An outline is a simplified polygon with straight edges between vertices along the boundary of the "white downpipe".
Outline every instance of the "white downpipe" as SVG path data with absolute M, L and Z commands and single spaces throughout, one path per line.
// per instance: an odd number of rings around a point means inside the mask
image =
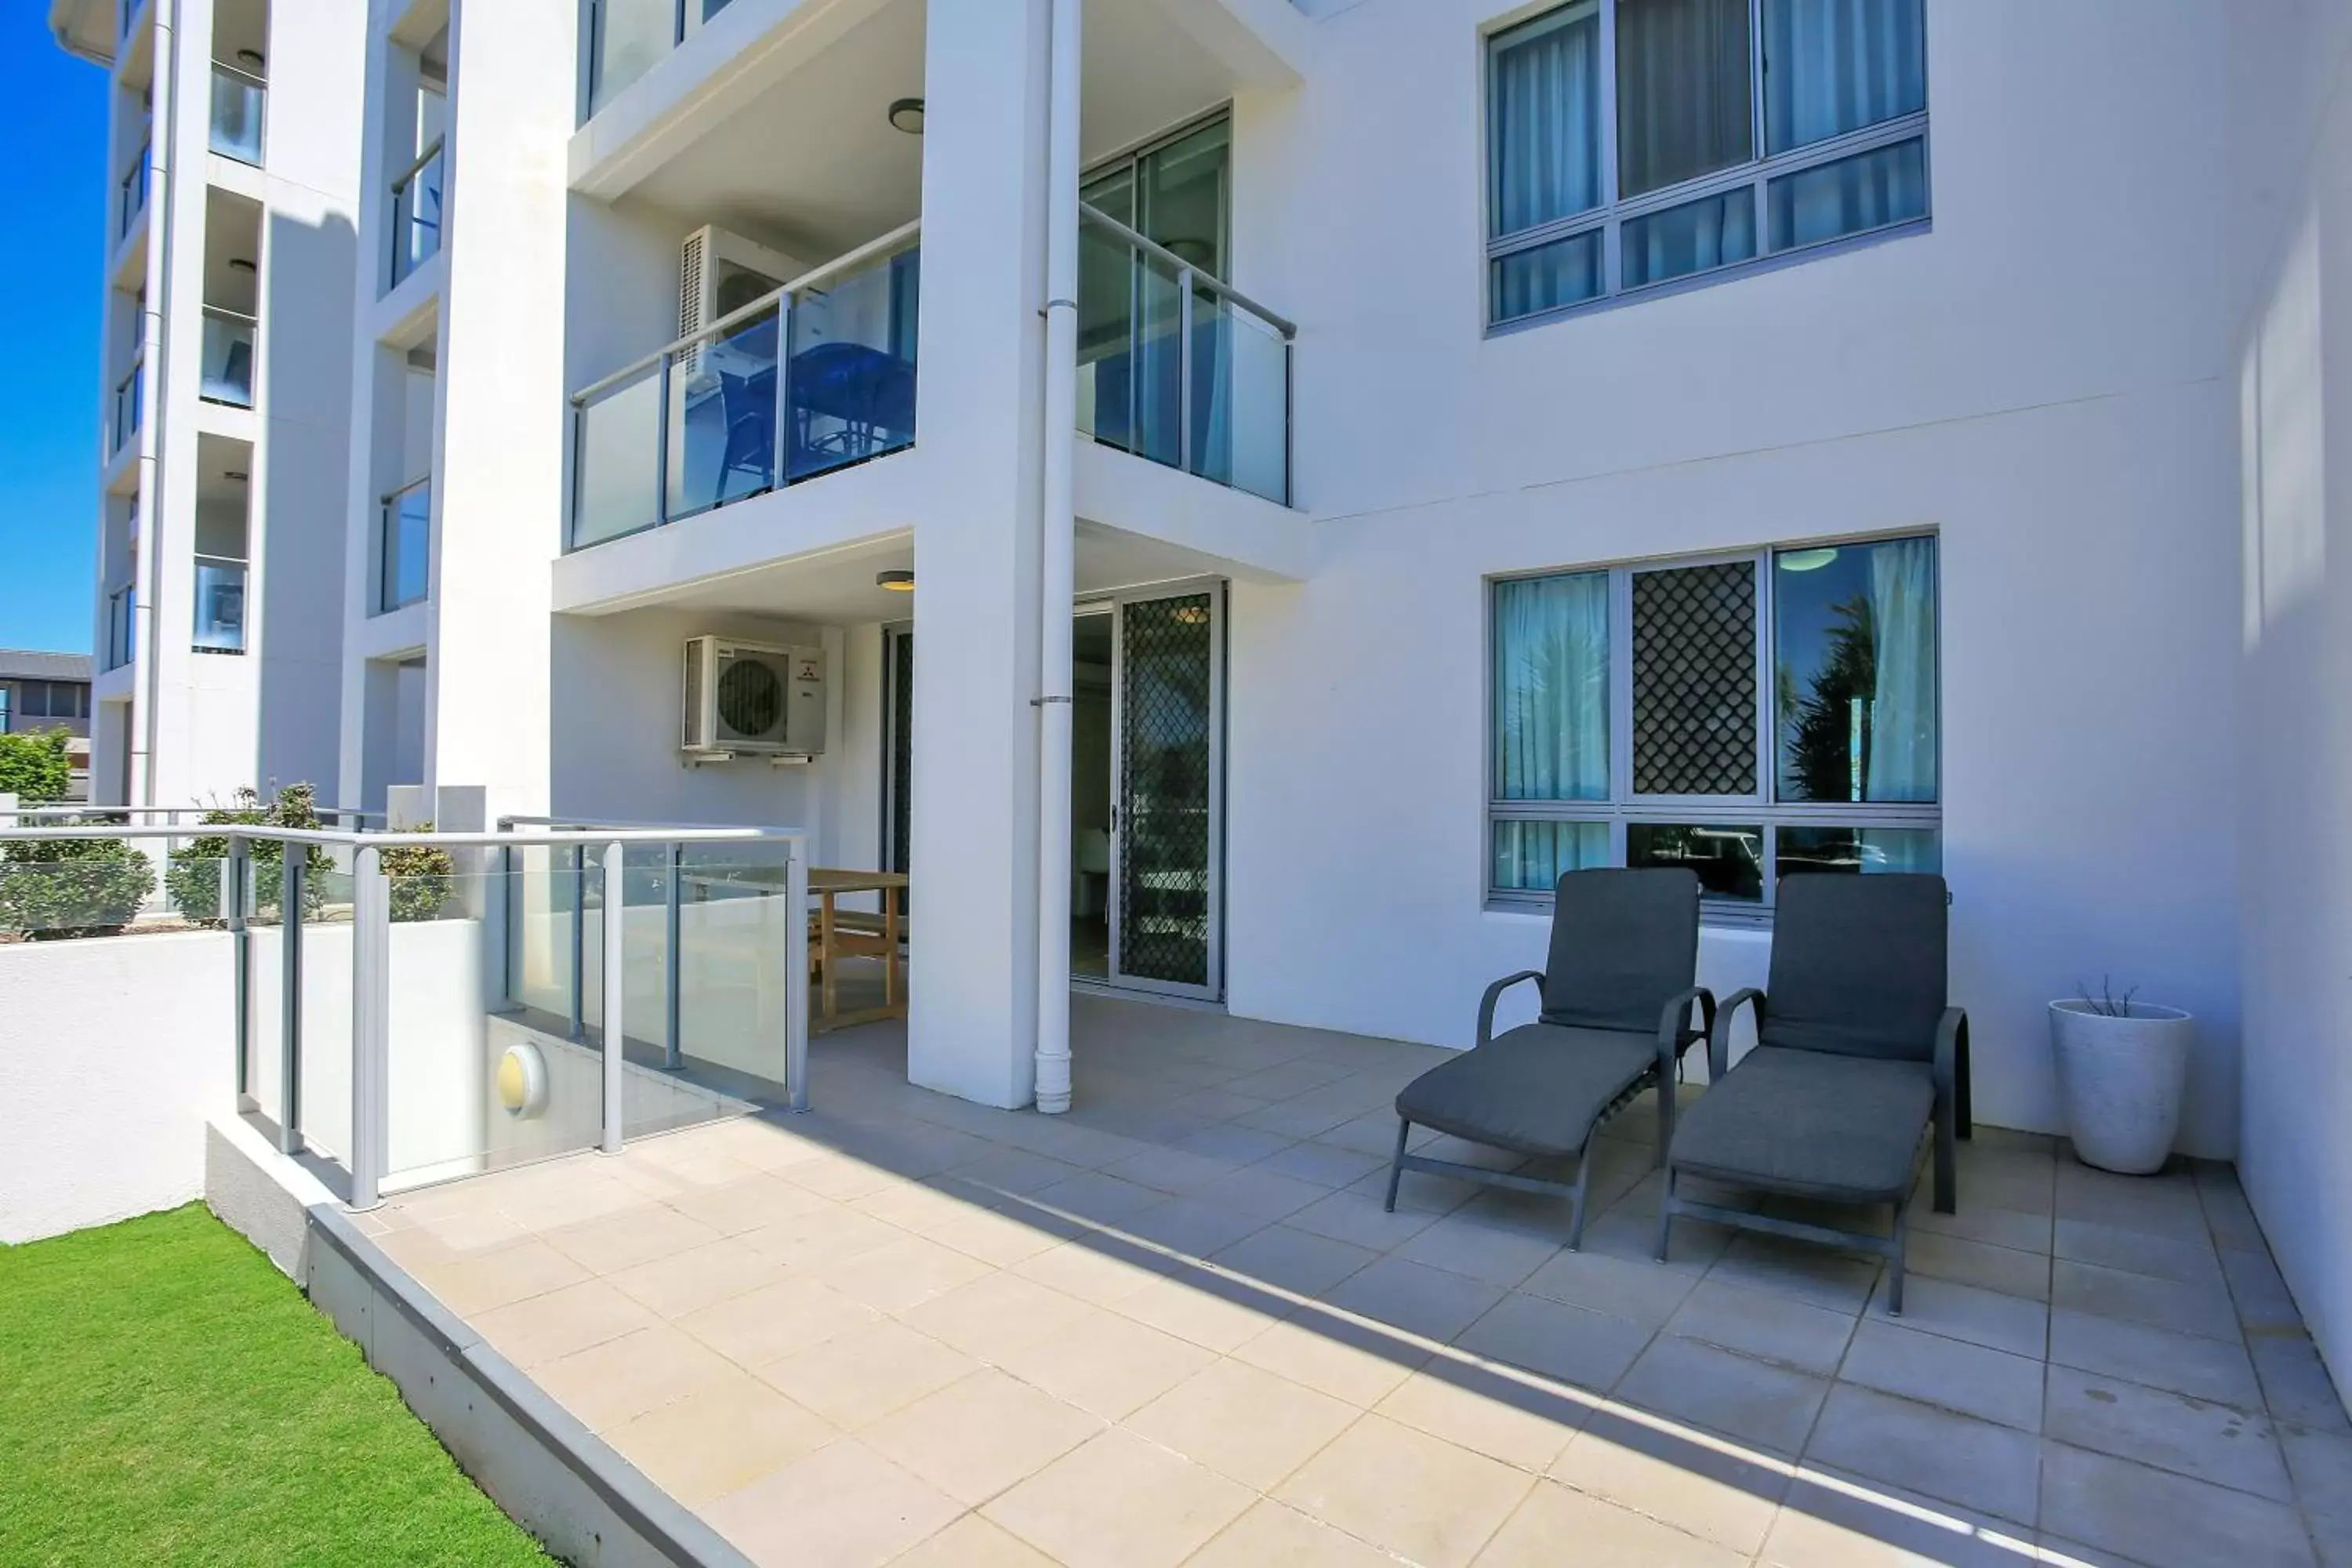
M 1042 468 L 1040 768 L 1038 858 L 1038 944 L 1034 1103 L 1040 1112 L 1057 1115 L 1070 1108 L 1069 984 L 1074 555 L 1073 446 L 1076 416 L 1080 18 L 1082 0 L 1051 0 L 1046 223 L 1046 283 Z

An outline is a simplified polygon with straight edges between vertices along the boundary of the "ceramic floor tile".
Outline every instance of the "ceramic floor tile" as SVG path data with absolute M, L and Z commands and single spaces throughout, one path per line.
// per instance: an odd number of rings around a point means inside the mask
M 2018 1568 L 2036 1561 L 2035 1531 L 2018 1523 L 1878 1481 L 1810 1464 L 1794 1478 L 1757 1562 L 1773 1568 Z M 2138 1568 L 2117 1561 L 2061 1559 L 2058 1568 Z
M 2232 1342 L 2242 1339 L 2231 1300 L 2221 1281 L 2193 1285 L 2061 1258 L 2053 1263 L 2052 1301 L 2056 1307 L 2143 1322 L 2168 1329 Z
M 1454 1339 L 1456 1347 L 1474 1355 L 1600 1393 L 1614 1386 L 1654 1337 L 1641 1325 L 1524 1292 L 1512 1292 Z
M 1349 1190 L 1333 1194 L 1284 1218 L 1289 1226 L 1380 1251 L 1389 1250 L 1436 1221 L 1438 1215 L 1404 1206 L 1392 1213 L 1386 1212 L 1379 1200 Z
M 680 1315 L 677 1325 L 747 1369 L 765 1365 L 873 1322 L 879 1314 L 819 1282 L 789 1273 L 778 1280 Z
M 1360 1323 L 1310 1308 L 1238 1346 L 1231 1352 L 1235 1359 L 1310 1387 L 1360 1408 L 1370 1408 L 1432 1358 L 1429 1347 L 1373 1324 Z
M 1296 1294 L 1313 1295 L 1324 1292 L 1378 1259 L 1381 1255 L 1371 1249 L 1277 1223 L 1267 1226 L 1216 1253 L 1213 1261 L 1234 1272 Z
M 1126 1418 L 1123 1426 L 1258 1491 L 1271 1489 L 1360 1417 L 1357 1407 L 1243 1363 L 1228 1360 L 1213 1363 Z
M 1636 1260 L 1590 1251 L 1562 1251 L 1554 1255 L 1519 1285 L 1517 1289 L 1653 1329 L 1664 1326 L 1696 1286 L 1699 1277 L 1695 1271 L 1664 1266 L 1646 1258 Z
M 2049 1370 L 2045 1430 L 2053 1438 L 2285 1502 L 2294 1498 L 2284 1460 L 2267 1420 L 2231 1406 L 2213 1405 L 2064 1366 Z
M 1161 1279 L 1117 1302 L 1108 1310 L 1200 1347 L 1222 1353 L 1252 1338 L 1297 1310 L 1291 1298 L 1247 1279 L 1231 1279 L 1202 1270 L 1190 1270 L 1181 1275 Z
M 984 1515 L 1070 1568 L 1145 1568 L 1180 1563 L 1241 1514 L 1255 1500 L 1250 1489 L 1128 1432 L 1113 1429 L 1090 1440 L 995 1500 L 983 1510 Z
M 2262 1391 L 2246 1348 L 2238 1344 L 2135 1322 L 2061 1309 L 2051 1315 L 2051 1362 L 2259 1414 L 2264 1409 Z
M 1914 1232 L 1906 1246 L 1906 1265 L 1912 1278 L 1935 1278 L 2042 1302 L 2048 1301 L 2051 1289 L 2051 1259 L 2046 1253 L 1994 1246 L 1942 1232 Z
M 2051 1308 L 2043 1302 L 1927 1277 L 1906 1279 L 1905 1310 L 1898 1319 L 1887 1311 L 1887 1281 L 1881 1279 L 1868 1310 L 1869 1316 L 2037 1360 L 2045 1354 Z
M 1192 1195 L 1168 1198 L 1129 1217 L 1118 1227 L 1126 1235 L 1192 1258 L 1205 1258 L 1264 1228 L 1271 1223 L 1257 1215 L 1231 1209 Z
M 2032 1527 L 2037 1521 L 2040 1443 L 2028 1434 L 1843 1383 L 1833 1387 L 1805 1451 L 1805 1460 L 1879 1480 Z
M 1643 1352 L 1616 1386 L 1613 1397 L 1621 1403 L 1662 1417 L 1684 1421 L 1757 1447 L 1769 1455 L 1793 1458 L 1802 1447 L 1829 1385 L 1826 1380 L 1672 1335 L 1662 1335 Z
M 695 1509 L 826 1446 L 840 1436 L 838 1430 L 747 1373 L 737 1371 L 602 1434 L 614 1448 L 677 1500 Z
M 1790 1297 L 1711 1279 L 1701 1281 L 1664 1325 L 1666 1331 L 1823 1376 L 1834 1373 L 1855 1330 L 1856 1318 Z
M 1482 1222 L 1467 1208 L 1445 1217 L 1418 1233 L 1394 1249 L 1394 1256 L 1463 1275 L 1505 1289 L 1518 1285 L 1556 1256 L 1565 1256 L 1559 1242 Z
M 757 1369 L 761 1376 L 789 1397 L 846 1430 L 854 1431 L 966 1375 L 979 1364 L 967 1356 L 904 1325 L 886 1320 L 856 1329 Z
M 452 1310 L 468 1318 L 583 1282 L 591 1276 L 580 1264 L 544 1242 L 534 1238 L 486 1253 L 443 1262 L 406 1265 L 426 1289 Z
M 956 1288 L 970 1283 L 992 1272 L 990 1266 L 963 1253 L 925 1238 L 909 1235 L 847 1258 L 806 1267 L 802 1272 L 826 1284 L 853 1300 L 884 1311 L 902 1312 Z
M 1593 1413 L 1596 1401 L 1549 1387 L 1507 1371 L 1463 1363 L 1441 1355 L 1407 1378 L 1373 1407 L 1378 1414 L 1447 1442 L 1528 1471 L 1542 1471 L 1554 1461 Z
M 764 1173 L 757 1173 L 721 1186 L 692 1189 L 672 1194 L 666 1201 L 669 1208 L 723 1235 L 736 1235 L 778 1222 L 789 1215 L 825 1205 L 826 1201 L 803 1188 Z
M 2053 1251 L 2060 1258 L 2192 1284 L 2210 1285 L 2220 1283 L 2222 1270 L 2209 1236 L 2189 1240 L 2063 1216 L 2056 1221 Z
M 823 1563 L 828 1568 L 875 1568 L 945 1527 L 963 1510 L 952 1500 L 853 1439 L 843 1438 L 711 1502 L 699 1510 L 704 1519 L 762 1567 Z
M 2294 1510 L 2252 1495 L 2060 1443 L 2050 1443 L 2043 1454 L 2042 1525 L 2053 1534 L 2157 1568 L 2207 1568 L 2224 1562 L 2233 1568 L 2308 1568 L 2315 1561 L 2309 1537 Z
M 696 1339 L 667 1324 L 643 1328 L 538 1365 L 531 1370 L 532 1380 L 593 1430 L 602 1432 L 708 1386 L 741 1377 L 741 1369 Z
M 1341 1282 L 1324 1296 L 1331 1305 L 1400 1332 L 1438 1342 L 1452 1338 L 1490 1309 L 1503 1295 L 1502 1289 L 1468 1278 L 1391 1256 L 1382 1258 Z
M 2325 1365 L 2306 1334 L 2256 1334 L 2248 1344 L 2271 1415 L 2276 1419 L 2323 1430 L 2348 1428 L 2347 1411 Z
M 881 1418 L 860 1431 L 860 1441 L 967 1506 L 977 1507 L 1103 1430 L 1103 1421 L 994 1369 L 982 1368 Z
M 471 1323 L 494 1348 L 524 1371 L 661 1321 L 656 1314 L 604 1280 L 593 1279 L 472 1316 Z
M 1552 1482 L 1539 1482 L 1475 1560 L 1480 1568 L 1553 1568 L 1563 1561 L 1563 1544 L 1573 1542 L 1573 1562 L 1600 1568 L 1739 1568 L 1751 1555 L 1692 1534 L 1601 1498 Z
M 608 1281 L 665 1317 L 673 1319 L 781 1280 L 786 1277 L 786 1266 L 732 1238 L 724 1238 L 608 1275 Z
M 993 1272 L 927 1300 L 899 1314 L 908 1325 L 982 1361 L 999 1362 L 1010 1352 L 1049 1338 L 1095 1310 L 1088 1304 L 1010 1272 Z
M 1212 1352 L 1108 1310 L 1097 1310 L 1076 1321 L 1048 1339 L 1008 1352 L 1000 1363 L 1011 1373 L 1063 1400 L 1110 1421 L 1123 1418 L 1210 1363 Z
M 1186 1562 L 1186 1568 L 1264 1568 L 1276 1563 L 1284 1568 L 1396 1568 L 1395 1558 L 1281 1503 L 1261 1499 Z
M 906 1552 L 890 1560 L 890 1568 L 1056 1568 L 1051 1559 L 997 1525 L 978 1514 L 965 1514 Z
M 1842 1380 L 2030 1433 L 2042 1429 L 2045 1366 L 2040 1360 L 2014 1355 L 1874 1318 L 1862 1321 L 1838 1373 Z
M 1716 1442 L 1700 1434 L 1660 1427 L 1603 1412 L 1577 1436 L 1549 1470 L 1553 1479 L 1575 1489 L 1669 1523 L 1678 1530 L 1748 1556 L 1761 1548 L 1788 1486 L 1788 1466 L 1767 1461 L 1735 1444 Z
M 1309 1461 L 1276 1490 L 1276 1500 L 1414 1563 L 1445 1568 L 1468 1563 L 1537 1482 L 1521 1471 L 1377 1415 L 1367 1415 Z
M 1742 1233 L 1730 1243 L 1707 1276 L 1722 1282 L 1788 1295 L 1829 1310 L 1858 1314 L 1881 1270 L 1878 1264 L 1830 1249 L 1755 1233 Z

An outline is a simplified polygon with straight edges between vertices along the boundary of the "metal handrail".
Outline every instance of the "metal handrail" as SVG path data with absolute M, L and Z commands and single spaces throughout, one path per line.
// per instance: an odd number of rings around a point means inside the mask
M 248 85 L 267 90 L 268 84 L 267 78 L 231 62 L 214 58 L 210 63 L 214 70 L 240 79 Z
M 634 361 L 571 395 L 570 401 L 575 407 L 583 405 L 600 393 L 632 379 L 672 355 L 729 332 L 735 325 L 775 306 L 779 301 L 895 249 L 920 231 L 920 219 L 914 220 L 856 247 L 735 309 L 709 324 Z
M 262 824 L 197 824 L 208 830 L 208 836 L 355 849 L 389 847 L 501 847 L 646 843 L 793 842 L 805 839 L 800 830 L 750 828 L 550 830 L 527 834 L 473 831 L 465 832 L 355 831 L 289 828 Z M 183 826 L 91 824 L 71 827 L 35 828 L 0 826 L 0 842 L 187 837 Z M 85 812 L 136 809 L 84 805 Z
M 383 493 L 380 499 L 380 505 L 390 506 L 402 498 L 421 488 L 429 487 L 434 477 L 429 473 L 419 478 L 413 479 Z
M 427 147 L 420 153 L 411 164 L 391 181 L 390 189 L 396 198 L 423 169 L 443 152 L 446 137 L 436 136 Z
M 1083 201 L 1079 205 L 1080 220 L 1107 229 L 1118 238 L 1181 273 L 1191 273 L 1195 284 L 1251 313 L 1276 329 L 1286 341 L 1295 340 L 1298 331 L 1296 324 L 1206 272 L 1202 268 Z
M 87 804 L 26 806 L 0 810 L 0 816 L 30 817 L 88 816 L 91 815 L 165 816 L 169 818 L 189 814 L 202 815 L 226 808 L 216 805 L 105 805 Z M 383 820 L 386 813 L 358 808 L 315 805 L 311 809 L 319 815 L 369 820 Z M 200 824 L 195 825 L 244 835 L 260 824 Z
M 256 316 L 225 307 L 206 303 L 200 307 L 201 315 L 240 322 L 257 327 L 259 319 Z

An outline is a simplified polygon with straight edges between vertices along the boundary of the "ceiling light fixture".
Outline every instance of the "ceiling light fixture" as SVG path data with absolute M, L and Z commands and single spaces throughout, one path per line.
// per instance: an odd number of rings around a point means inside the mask
M 265 64 L 265 56 L 259 51 L 248 47 L 236 50 L 236 58 L 239 63 L 256 71 L 259 70 Z
M 249 475 L 247 471 L 243 470 L 225 469 L 222 474 L 225 479 L 231 481 L 241 482 L 248 480 Z
M 1836 548 L 1819 548 L 1783 552 L 1777 556 L 1779 566 L 1785 571 L 1802 573 L 1820 569 L 1835 561 L 1839 553 Z
M 925 100 L 919 97 L 910 97 L 893 100 L 887 110 L 887 120 L 894 128 L 906 134 L 917 136 L 923 134 L 925 127 Z
M 889 570 L 877 573 L 876 580 L 877 587 L 892 592 L 911 593 L 915 587 L 915 574 L 910 570 Z
M 248 258 L 238 257 L 229 258 L 228 266 L 232 270 L 248 273 L 257 273 L 257 269 L 256 262 Z

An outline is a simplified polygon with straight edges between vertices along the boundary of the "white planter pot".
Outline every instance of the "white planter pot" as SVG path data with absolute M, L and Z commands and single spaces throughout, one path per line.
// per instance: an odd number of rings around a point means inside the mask
M 2122 1017 L 2095 1013 L 2087 1000 L 2073 999 L 2050 1004 L 2053 1047 L 2063 1110 L 2076 1154 L 2088 1164 L 2121 1173 L 2144 1174 L 2160 1170 L 2171 1152 L 2180 1115 L 2195 1021 L 2187 1012 L 2133 1003 Z

